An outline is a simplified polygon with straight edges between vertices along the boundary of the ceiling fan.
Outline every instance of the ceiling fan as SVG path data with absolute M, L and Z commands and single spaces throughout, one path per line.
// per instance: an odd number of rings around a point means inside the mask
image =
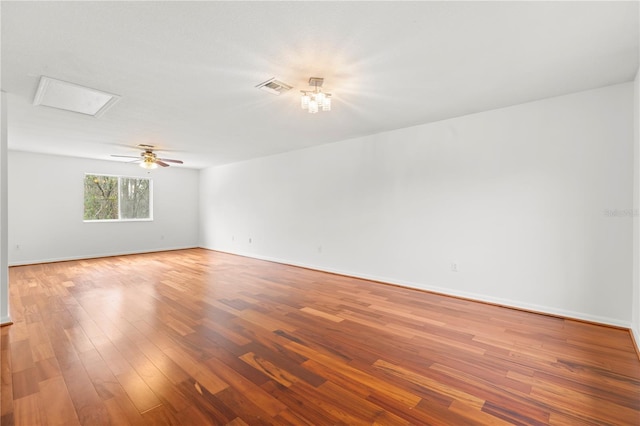
M 141 167 L 148 169 L 155 169 L 159 165 L 163 167 L 168 167 L 170 163 L 183 164 L 183 161 L 179 160 L 164 158 L 158 158 L 156 154 L 153 151 L 155 147 L 151 145 L 141 144 L 136 146 L 144 151 L 138 157 L 134 156 L 118 155 L 111 155 L 112 157 L 125 158 L 134 158 L 135 160 L 131 162 L 139 162 Z

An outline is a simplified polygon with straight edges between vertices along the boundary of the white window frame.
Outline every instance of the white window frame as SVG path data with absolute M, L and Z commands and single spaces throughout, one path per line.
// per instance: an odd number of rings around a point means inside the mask
M 83 210 L 82 212 L 83 222 L 88 223 L 103 223 L 126 222 L 150 222 L 154 220 L 154 212 L 153 179 L 149 177 L 132 176 L 124 175 L 117 175 L 101 173 L 93 173 L 85 172 L 83 180 Z M 84 181 L 88 175 L 94 176 L 117 177 L 118 186 L 117 190 L 118 198 L 118 219 L 84 219 Z M 144 179 L 149 181 L 149 218 L 141 218 L 121 219 L 121 210 L 120 193 L 121 179 Z

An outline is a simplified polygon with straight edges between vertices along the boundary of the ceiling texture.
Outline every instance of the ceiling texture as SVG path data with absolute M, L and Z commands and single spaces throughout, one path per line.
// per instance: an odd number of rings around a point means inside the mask
M 633 80 L 639 65 L 639 2 L 399 2 L 127 2 L 1 1 L 1 85 L 8 98 L 8 149 L 117 161 L 111 154 L 137 155 L 137 143 L 160 146 L 160 156 L 184 159 L 184 167 L 204 168 L 372 134 Z M 121 99 L 99 118 L 32 104 L 41 75 L 120 95 Z M 300 90 L 308 89 L 308 77 L 325 77 L 324 90 L 333 93 L 332 111 L 310 114 L 300 108 Z M 256 89 L 256 85 L 273 77 L 294 87 L 278 96 Z

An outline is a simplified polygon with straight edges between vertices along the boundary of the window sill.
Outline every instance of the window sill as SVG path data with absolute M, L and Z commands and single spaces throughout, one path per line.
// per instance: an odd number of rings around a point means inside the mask
M 145 219 L 116 219 L 94 220 L 83 220 L 84 223 L 111 223 L 132 222 L 152 222 L 154 218 L 147 218 Z

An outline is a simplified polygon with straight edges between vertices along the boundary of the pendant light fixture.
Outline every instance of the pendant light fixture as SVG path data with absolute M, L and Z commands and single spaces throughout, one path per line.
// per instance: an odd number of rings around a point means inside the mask
M 301 107 L 311 113 L 316 113 L 319 111 L 331 111 L 331 94 L 323 92 L 321 88 L 323 84 L 324 78 L 312 77 L 309 80 L 309 86 L 311 86 L 315 89 L 306 91 L 301 91 L 302 94 L 301 99 Z

